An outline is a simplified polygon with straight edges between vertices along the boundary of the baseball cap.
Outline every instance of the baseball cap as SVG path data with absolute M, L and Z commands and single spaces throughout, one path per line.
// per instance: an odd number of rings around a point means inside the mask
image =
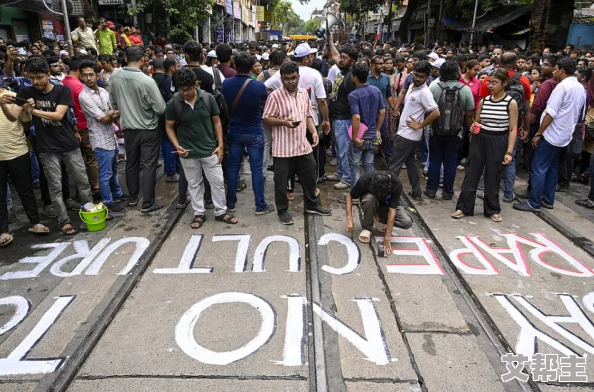
M 107 21 L 106 24 L 108 27 L 108 28 L 112 29 L 115 28 L 115 24 L 111 21 Z
M 262 60 L 268 61 L 269 59 L 269 53 L 263 53 L 261 57 Z
M 434 60 L 435 61 L 439 59 L 439 57 L 437 53 L 433 52 L 432 52 L 427 56 L 430 58 Z
M 272 49 L 276 49 L 280 46 L 277 44 L 273 44 L 272 47 Z
M 212 58 L 217 58 L 217 56 L 215 50 L 212 50 L 208 52 L 207 57 Z
M 258 62 L 259 61 L 261 60 L 261 56 L 258 54 L 256 54 L 256 58 Z
M 295 48 L 294 55 L 297 58 L 304 57 L 310 54 L 316 53 L 319 49 L 311 49 L 309 45 L 307 43 L 303 43 L 299 45 Z
M 440 58 L 435 61 L 435 62 L 431 64 L 434 67 L 441 68 L 441 66 L 445 63 L 445 59 Z

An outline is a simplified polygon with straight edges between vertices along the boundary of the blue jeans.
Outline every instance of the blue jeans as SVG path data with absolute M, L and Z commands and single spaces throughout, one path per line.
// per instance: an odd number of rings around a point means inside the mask
M 173 175 L 177 173 L 178 159 L 177 155 L 173 154 L 174 148 L 171 142 L 167 136 L 163 136 L 161 139 L 161 150 L 163 158 L 164 170 L 167 175 Z
M 350 139 L 348 135 L 348 130 L 352 123 L 351 119 L 346 120 L 332 120 L 333 140 L 336 150 L 338 164 L 337 167 L 337 174 L 341 177 L 343 181 L 351 185 L 349 159 L 349 147 Z
M 118 170 L 119 166 L 118 161 L 118 150 L 107 150 L 100 148 L 96 148 L 94 151 L 99 168 L 99 181 L 100 193 L 105 204 L 112 205 L 114 197 L 121 197 L 123 194 L 122 189 L 119 184 L 118 177 Z
M 443 164 L 443 195 L 453 195 L 454 191 L 453 187 L 455 179 L 457 167 L 457 161 L 458 153 L 462 144 L 462 139 L 456 136 L 438 136 L 436 135 L 429 138 L 429 156 L 428 179 L 426 189 L 432 193 L 437 192 L 439 185 L 441 174 L 441 169 Z
M 34 151 L 30 151 L 30 157 L 32 176 L 34 184 L 39 182 L 40 170 L 39 165 L 38 158 Z
M 377 146 L 373 144 L 373 140 L 364 140 L 362 147 L 356 147 L 351 140 L 348 145 L 349 149 L 349 164 L 350 172 L 351 188 L 355 186 L 360 177 L 360 163 L 363 162 L 363 167 L 366 173 L 370 172 L 374 170 L 374 156 Z
M 563 148 L 554 146 L 546 141 L 542 136 L 535 151 L 531 167 L 531 190 L 529 200 L 529 204 L 534 208 L 540 208 L 541 200 L 551 205 L 554 204 L 555 193 L 557 184 L 558 166 L 558 160 Z
M 237 188 L 239 177 L 239 171 L 243 155 L 244 149 L 247 148 L 252 176 L 252 183 L 255 199 L 256 211 L 263 211 L 267 206 L 264 195 L 264 175 L 262 170 L 265 140 L 263 133 L 257 134 L 241 134 L 229 133 L 227 138 L 229 149 L 229 166 L 227 178 L 227 208 L 235 208 L 237 200 Z
M 381 134 L 382 141 L 381 145 L 382 151 L 388 161 L 391 159 L 392 153 L 391 135 L 389 134 L 388 123 L 388 113 L 386 110 L 386 116 L 384 117 L 384 121 L 382 125 L 380 134 Z
M 504 185 L 504 199 L 511 199 L 513 196 L 513 187 L 515 183 L 516 175 L 516 162 L 515 158 L 517 149 L 518 142 L 518 138 L 516 138 L 516 142 L 513 149 L 512 156 L 512 161 L 505 167 L 503 179 Z

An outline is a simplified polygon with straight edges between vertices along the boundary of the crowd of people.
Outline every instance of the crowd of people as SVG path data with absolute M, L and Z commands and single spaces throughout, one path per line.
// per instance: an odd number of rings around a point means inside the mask
M 335 42 L 331 36 L 324 42 L 251 42 L 247 44 L 202 44 L 191 40 L 182 45 L 169 45 L 160 37 L 146 46 L 138 29 L 119 26 L 100 18 L 96 31 L 81 18 L 72 34 L 74 55 L 70 55 L 62 42 L 0 42 L 1 92 L 0 109 L 0 247 L 14 241 L 7 225 L 15 221 L 9 178 L 20 199 L 34 234 L 48 234 L 49 228 L 41 224 L 34 188 L 40 188 L 43 215 L 57 220 L 58 227 L 66 236 L 78 233 L 67 213 L 87 203 L 102 201 L 109 209 L 110 219 L 141 203 L 140 210 L 145 214 L 163 208 L 163 202 L 155 197 L 157 170 L 162 161 L 167 181 L 179 183 L 178 209 L 190 204 L 194 214 L 191 227 L 199 230 L 207 221 L 206 210 L 213 209 L 215 221 L 236 225 L 237 194 L 248 187 L 240 172 L 246 154 L 249 158 L 255 213 L 258 217 L 275 211 L 281 224 L 294 224 L 288 208 L 298 181 L 302 187 L 305 212 L 326 216 L 333 213 L 320 204 L 320 184 L 333 181 L 335 189 L 346 191 L 337 200 L 346 205 L 347 232 L 354 232 L 352 205 L 360 203 L 363 215 L 358 241 L 368 243 L 374 230 L 385 233 L 385 254 L 391 254 L 390 237 L 393 227 L 410 228 L 413 221 L 400 203 L 403 187 L 399 173 L 405 168 L 411 186 L 410 199 L 436 198 L 440 188 L 443 200 L 455 198 L 454 182 L 459 170 L 465 172 L 452 219 L 474 215 L 476 197 L 484 200 L 483 214 L 495 222 L 502 222 L 499 189 L 503 188 L 503 201 L 520 211 L 539 212 L 541 208 L 554 208 L 555 193 L 566 191 L 571 181 L 593 184 L 592 150 L 594 146 L 594 57 L 568 46 L 554 54 L 549 47 L 538 53 L 485 45 L 436 43 L 430 49 L 418 44 Z M 530 173 L 528 190 L 515 189 L 516 166 L 523 164 Z M 274 203 L 266 200 L 264 189 L 268 171 L 274 175 Z M 118 181 L 119 164 L 125 159 L 126 195 Z M 594 210 L 594 187 L 587 198 L 575 203 Z M 327 159 L 336 172 L 326 174 Z M 76 185 L 77 195 L 71 194 L 71 184 Z M 427 180 L 423 191 L 420 176 Z

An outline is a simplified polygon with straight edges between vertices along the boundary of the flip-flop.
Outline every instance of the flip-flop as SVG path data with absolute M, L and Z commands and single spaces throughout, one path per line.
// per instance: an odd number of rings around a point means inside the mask
M 0 247 L 4 247 L 8 245 L 13 242 L 13 237 L 11 234 L 7 233 L 3 233 L 1 234 L 0 235 Z
M 67 236 L 72 236 L 77 234 L 78 232 L 78 230 L 73 226 L 69 223 L 63 224 L 65 225 L 60 226 L 60 229 L 63 234 Z M 65 228 L 63 227 L 67 225 L 71 225 L 70 226 L 69 228 Z
M 240 192 L 246 189 L 247 188 L 247 184 L 244 182 L 239 182 L 237 188 L 237 192 Z
M 458 210 L 451 215 L 452 218 L 456 219 L 460 219 L 464 217 L 465 217 L 465 215 L 462 211 Z
M 359 237 L 358 238 L 361 243 L 365 243 L 366 244 L 370 242 L 371 235 L 372 233 L 368 230 L 363 230 L 359 235 Z
M 223 222 L 227 224 L 237 224 L 238 222 L 238 220 L 234 221 L 232 220 L 236 218 L 231 214 L 227 213 L 219 216 L 215 216 L 215 220 L 221 222 Z
M 28 229 L 28 232 L 36 234 L 47 234 L 51 231 L 48 230 L 50 229 L 45 226 L 39 223 Z
M 495 222 L 497 222 L 497 223 L 502 221 L 502 217 L 498 214 L 494 214 L 490 216 L 490 219 Z

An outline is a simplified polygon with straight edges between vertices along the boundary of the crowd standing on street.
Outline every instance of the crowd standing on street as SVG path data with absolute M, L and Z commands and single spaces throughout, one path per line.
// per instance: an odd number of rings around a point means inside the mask
M 411 216 L 401 204 L 403 188 L 399 172 L 406 169 L 412 200 L 436 199 L 440 189 L 442 200 L 458 199 L 451 217 L 457 219 L 474 215 L 476 198 L 483 199 L 483 215 L 495 222 L 502 222 L 500 199 L 519 211 L 536 213 L 555 206 L 555 192 L 566 192 L 572 181 L 591 185 L 588 197 L 574 202 L 583 208 L 594 209 L 594 86 L 592 53 L 550 48 L 532 52 L 492 45 L 438 42 L 428 48 L 420 44 L 398 44 L 394 42 L 335 42 L 332 36 L 317 42 L 276 41 L 241 44 L 187 42 L 183 45 L 169 44 L 161 37 L 153 42 L 144 41 L 139 28 L 122 26 L 100 17 L 95 30 L 81 17 L 72 33 L 73 47 L 47 39 L 17 42 L 0 40 L 0 248 L 14 241 L 8 225 L 18 219 L 13 209 L 11 187 L 18 194 L 32 234 L 46 235 L 51 229 L 40 223 L 40 213 L 55 220 L 63 235 L 77 235 L 78 229 L 67 213 L 85 204 L 102 202 L 109 208 L 109 220 L 140 204 L 140 211 L 147 214 L 165 207 L 156 195 L 157 169 L 162 164 L 167 182 L 178 183 L 177 208 L 193 208 L 192 229 L 201 229 L 213 209 L 214 221 L 235 225 L 238 199 L 249 184 L 240 174 L 246 155 L 249 161 L 255 216 L 276 213 L 281 224 L 291 225 L 290 203 L 295 199 L 295 182 L 301 184 L 305 213 L 327 216 L 333 213 L 320 202 L 320 188 L 330 181 L 335 189 L 345 191 L 337 199 L 346 206 L 346 232 L 355 233 L 352 208 L 359 203 L 363 216 L 358 241 L 368 244 L 375 230 L 384 235 L 384 253 L 392 254 L 390 239 L 393 227 L 405 230 L 412 226 Z M 515 188 L 516 170 L 521 164 L 530 172 L 527 190 Z M 267 173 L 274 178 L 274 203 L 265 197 Z M 125 163 L 125 187 L 120 186 L 118 171 Z M 464 170 L 462 185 L 456 196 L 455 179 Z M 35 189 L 40 189 L 42 208 L 38 207 Z M 335 172 L 326 174 L 327 160 Z

